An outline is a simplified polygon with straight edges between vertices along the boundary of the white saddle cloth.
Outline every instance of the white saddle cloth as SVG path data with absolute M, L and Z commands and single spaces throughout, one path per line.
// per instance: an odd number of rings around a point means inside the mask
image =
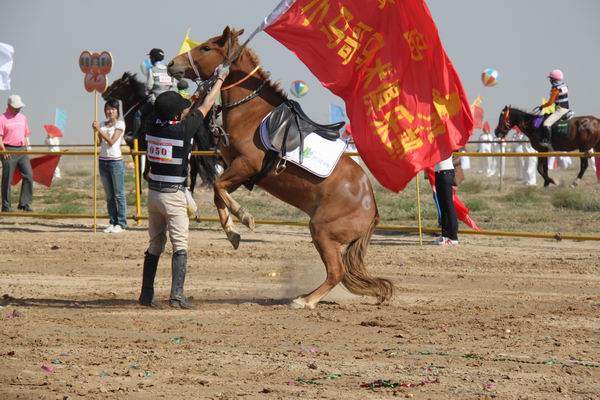
M 303 159 L 301 164 L 299 155 L 300 147 L 287 152 L 283 158 L 288 161 L 293 163 L 319 177 L 326 178 L 331 174 L 340 158 L 346 149 L 348 143 L 342 139 L 338 139 L 334 141 L 328 140 L 314 133 L 309 133 L 304 140 Z M 266 125 L 266 120 L 269 115 L 263 119 L 260 128 L 260 137 L 263 144 L 266 148 L 278 151 L 278 149 L 274 148 L 270 142 Z

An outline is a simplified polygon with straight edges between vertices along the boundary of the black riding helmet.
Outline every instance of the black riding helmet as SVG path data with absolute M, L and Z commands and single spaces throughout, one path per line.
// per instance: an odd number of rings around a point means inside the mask
M 188 100 L 183 98 L 179 93 L 172 91 L 167 91 L 160 94 L 156 99 L 154 103 L 154 111 L 156 116 L 160 119 L 164 121 L 172 120 L 179 116 L 183 110 L 191 106 L 191 102 Z
M 150 59 L 153 64 L 156 62 L 164 60 L 164 52 L 162 49 L 154 48 L 149 52 Z

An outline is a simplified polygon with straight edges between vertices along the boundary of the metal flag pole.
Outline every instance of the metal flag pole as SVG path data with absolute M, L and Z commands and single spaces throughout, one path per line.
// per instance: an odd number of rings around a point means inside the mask
M 416 178 L 416 183 L 417 203 L 418 223 L 419 243 L 422 247 L 423 243 L 423 237 L 421 216 L 420 195 L 420 182 L 419 184 L 420 177 L 419 173 L 417 173 Z

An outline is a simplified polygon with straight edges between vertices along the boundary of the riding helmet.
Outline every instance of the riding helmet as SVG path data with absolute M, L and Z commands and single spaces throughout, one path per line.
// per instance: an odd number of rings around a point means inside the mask
M 183 98 L 179 93 L 172 91 L 167 91 L 160 94 L 156 99 L 154 103 L 154 111 L 156 116 L 163 121 L 167 121 L 172 120 L 179 116 L 183 110 L 191 106 L 191 102 L 188 100 Z
M 152 63 L 164 60 L 164 52 L 162 49 L 154 48 L 149 52 L 150 59 L 152 62 Z

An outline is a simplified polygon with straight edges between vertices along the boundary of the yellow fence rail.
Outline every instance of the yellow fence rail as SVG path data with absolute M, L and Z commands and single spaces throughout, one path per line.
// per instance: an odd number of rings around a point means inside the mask
M 572 235 L 559 233 L 510 232 L 494 230 L 483 230 L 479 231 L 469 230 L 459 230 L 460 235 L 472 235 L 502 237 L 533 238 L 561 240 L 590 241 L 600 241 L 600 236 L 586 235 Z M 576 157 L 600 157 L 600 153 L 562 152 L 529 153 L 515 152 L 500 152 L 490 153 L 468 152 L 455 152 L 456 156 L 485 157 L 529 157 L 550 156 L 559 157 L 563 156 Z M 54 219 L 92 219 L 109 217 L 105 215 L 97 215 L 95 209 L 93 214 L 72 214 L 17 212 L 0 212 L 0 216 Z M 97 152 L 91 151 L 67 150 L 58 151 L 40 151 L 36 150 L 26 151 L 20 151 L 12 150 L 0 151 L 0 155 L 5 154 L 50 155 L 85 156 L 97 156 Z M 129 218 L 137 222 L 148 218 L 141 215 L 139 193 L 138 189 L 141 180 L 138 174 L 139 156 L 146 155 L 146 151 L 137 151 L 137 145 L 135 151 L 123 151 L 123 155 L 135 155 L 136 193 L 136 216 Z M 440 228 L 413 227 L 398 225 L 382 225 L 377 227 L 377 231 L 388 231 L 412 233 L 421 233 L 440 234 Z M 257 225 L 306 226 L 309 224 L 302 221 L 258 219 L 254 221 Z M 219 152 L 211 151 L 193 151 L 191 155 L 200 156 L 218 156 Z M 220 222 L 217 217 L 197 217 L 190 219 L 197 222 Z M 350 156 L 358 156 L 358 152 L 345 152 Z M 94 232 L 96 227 L 94 222 Z

